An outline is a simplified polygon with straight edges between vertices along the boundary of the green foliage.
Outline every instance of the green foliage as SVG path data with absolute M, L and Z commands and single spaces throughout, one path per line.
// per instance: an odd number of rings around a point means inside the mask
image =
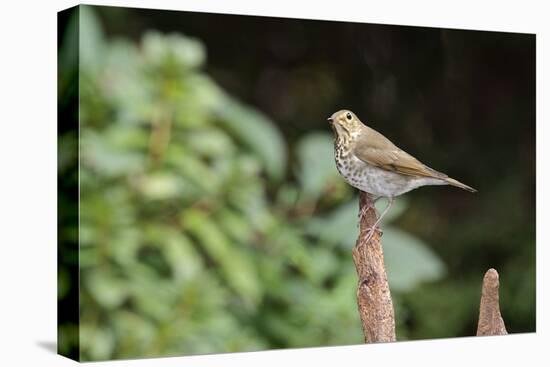
M 357 234 L 357 200 L 348 186 L 339 178 L 333 164 L 332 141 L 327 133 L 314 132 L 305 136 L 291 149 L 276 126 L 267 116 L 227 95 L 201 68 L 206 62 L 205 46 L 198 40 L 175 34 L 146 33 L 137 45 L 125 39 L 106 39 L 90 7 L 83 6 L 81 16 L 81 73 L 80 78 L 81 156 L 80 177 L 81 355 L 84 360 L 256 350 L 277 347 L 317 346 L 362 343 L 362 334 L 355 301 L 356 277 L 350 251 Z M 440 279 L 445 266 L 425 244 L 408 234 L 388 225 L 384 227 L 384 241 L 390 281 L 395 297 L 425 281 Z M 390 221 L 406 208 L 403 200 L 395 206 Z M 287 156 L 298 157 L 289 170 Z

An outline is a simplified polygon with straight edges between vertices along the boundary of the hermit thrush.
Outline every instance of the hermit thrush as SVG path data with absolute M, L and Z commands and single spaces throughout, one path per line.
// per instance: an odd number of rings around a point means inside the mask
M 387 206 L 370 230 L 368 241 L 374 232 L 378 224 L 391 207 L 395 197 L 422 186 L 431 185 L 452 185 L 471 192 L 476 192 L 476 190 L 442 173 L 430 168 L 396 146 L 387 138 L 373 129 L 363 124 L 353 112 L 346 110 L 340 110 L 332 115 L 328 120 L 335 134 L 335 141 L 334 146 L 336 167 L 347 183 L 356 188 L 372 195 L 375 201 L 382 197 L 386 197 L 389 201 Z M 363 208 L 367 210 L 371 208 Z

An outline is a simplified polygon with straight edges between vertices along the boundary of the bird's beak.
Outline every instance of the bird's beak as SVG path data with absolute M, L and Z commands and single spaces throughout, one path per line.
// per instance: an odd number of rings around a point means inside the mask
M 338 134 L 337 128 L 332 117 L 330 117 L 326 119 L 329 123 L 330 127 L 334 134 Z

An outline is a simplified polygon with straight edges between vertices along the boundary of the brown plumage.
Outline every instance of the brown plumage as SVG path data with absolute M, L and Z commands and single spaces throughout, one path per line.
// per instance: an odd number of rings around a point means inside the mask
M 418 176 L 435 178 L 443 180 L 449 184 L 466 190 L 472 192 L 477 192 L 473 188 L 449 177 L 445 174 L 437 171 L 425 165 L 411 155 L 397 147 L 387 138 L 375 130 L 367 126 L 363 125 L 362 131 L 353 147 L 353 154 L 362 161 L 368 164 L 394 172 L 409 176 Z

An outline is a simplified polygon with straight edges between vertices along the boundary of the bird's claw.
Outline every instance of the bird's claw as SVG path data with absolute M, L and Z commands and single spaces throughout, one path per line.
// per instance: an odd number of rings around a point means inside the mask
M 359 212 L 358 215 L 358 219 L 357 227 L 360 227 L 360 224 L 363 218 L 364 218 L 370 209 L 374 210 L 376 209 L 372 206 L 363 206 Z
M 370 227 L 372 228 L 367 229 L 366 237 L 364 242 L 367 243 L 371 240 L 375 232 L 378 232 L 380 237 L 383 235 L 383 231 L 378 227 L 374 228 Z

